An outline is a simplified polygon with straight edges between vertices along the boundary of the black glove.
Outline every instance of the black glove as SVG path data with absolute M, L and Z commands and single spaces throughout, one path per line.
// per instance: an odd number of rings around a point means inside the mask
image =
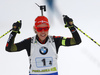
M 20 33 L 20 31 L 19 31 L 21 27 L 21 23 L 22 25 L 21 21 L 21 20 L 16 22 L 12 25 L 13 29 L 12 27 L 12 32 Z
M 73 27 L 73 19 L 68 17 L 67 15 L 63 15 L 63 19 L 65 24 L 65 27 Z

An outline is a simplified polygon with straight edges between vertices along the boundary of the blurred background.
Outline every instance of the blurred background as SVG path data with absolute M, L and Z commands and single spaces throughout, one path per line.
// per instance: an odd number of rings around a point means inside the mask
M 72 36 L 68 28 L 64 28 L 64 24 L 62 15 L 67 15 L 72 18 L 73 18 L 74 22 L 74 24 L 78 27 L 95 40 L 100 44 L 100 20 L 100 0 L 57 0 L 0 0 L 0 36 L 11 29 L 13 23 L 19 20 L 22 20 L 22 23 L 21 34 L 17 34 L 16 38 L 15 39 L 15 43 L 18 42 L 22 41 L 24 39 L 31 37 L 35 35 L 34 30 L 33 32 L 34 21 L 36 17 L 41 15 L 41 12 L 39 8 L 35 3 L 39 4 L 40 5 L 46 5 L 47 9 L 46 8 L 46 12 L 44 12 L 44 16 L 48 17 L 51 28 L 50 26 L 49 36 L 50 35 L 62 36 L 67 37 L 72 37 Z M 79 45 L 75 46 L 65 47 L 61 46 L 59 49 L 58 58 L 58 65 L 59 75 L 100 75 L 100 47 L 85 36 L 79 31 L 77 30 L 79 33 L 82 40 L 82 43 Z M 6 51 L 5 50 L 5 46 L 8 39 L 10 33 L 8 33 L 8 34 L 1 38 L 0 39 L 0 75 L 28 75 L 29 69 L 29 58 L 28 58 L 26 50 L 24 50 L 20 52 L 15 52 L 10 53 Z

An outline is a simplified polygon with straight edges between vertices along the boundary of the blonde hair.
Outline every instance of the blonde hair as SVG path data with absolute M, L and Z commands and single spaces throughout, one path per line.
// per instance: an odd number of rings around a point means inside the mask
M 33 29 L 35 33 L 37 33 L 36 30 L 35 26 L 33 26 Z

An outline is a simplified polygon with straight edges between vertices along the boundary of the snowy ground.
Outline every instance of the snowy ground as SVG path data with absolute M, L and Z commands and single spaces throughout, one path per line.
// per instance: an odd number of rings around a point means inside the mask
M 100 47 L 93 42 L 85 36 L 79 31 L 78 31 L 82 39 L 82 43 L 81 44 L 77 46 L 67 47 L 60 47 L 58 57 L 58 63 L 59 75 L 100 75 Z M 22 20 L 22 23 L 21 34 L 18 34 L 16 38 L 15 42 L 18 42 L 24 39 L 35 35 L 35 34 L 33 30 L 34 20 L 39 14 L 40 16 L 40 12 L 39 8 L 34 4 L 37 3 L 41 5 L 45 4 L 44 0 L 0 0 L 0 36 L 9 30 L 12 26 L 12 24 L 18 20 Z M 100 0 L 59 0 L 55 0 L 56 2 L 56 6 L 58 7 L 61 14 L 61 15 L 66 14 L 71 17 L 72 17 L 76 26 L 77 26 L 99 43 L 100 43 L 100 32 L 100 8 Z M 10 53 L 5 51 L 5 47 L 9 34 L 0 39 L 0 75 L 28 75 L 29 66 L 29 62 L 27 54 L 25 50 L 21 51 L 22 52 Z M 59 20 L 56 16 L 52 14 L 51 16 L 54 18 L 52 23 L 50 22 L 51 27 L 50 30 L 50 35 L 60 35 L 66 37 L 71 37 L 69 30 L 64 28 L 64 23 L 59 22 Z M 47 7 L 47 12 L 46 12 L 45 11 L 45 16 L 49 16 L 48 15 L 47 13 L 49 10 Z

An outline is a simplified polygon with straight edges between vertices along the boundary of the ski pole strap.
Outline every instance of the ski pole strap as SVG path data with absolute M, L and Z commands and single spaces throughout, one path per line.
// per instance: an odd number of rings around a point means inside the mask
M 1 36 L 0 37 L 1 38 L 7 34 L 11 31 L 12 31 L 12 29 L 6 32 L 6 33 Z
M 98 43 L 88 35 L 82 31 L 82 30 L 77 27 L 78 26 L 72 25 L 76 28 L 86 36 L 99 46 L 100 46 L 100 44 Z

